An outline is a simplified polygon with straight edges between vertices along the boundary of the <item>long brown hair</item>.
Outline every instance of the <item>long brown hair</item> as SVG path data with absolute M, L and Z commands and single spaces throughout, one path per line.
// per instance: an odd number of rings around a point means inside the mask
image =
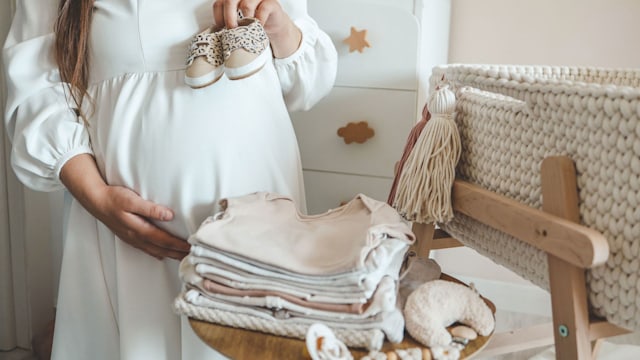
M 70 95 L 77 108 L 77 112 L 86 124 L 86 117 L 81 110 L 83 102 L 87 96 L 89 67 L 88 54 L 88 41 L 94 0 L 60 0 L 58 15 L 54 28 L 55 34 L 55 57 L 62 81 L 70 84 Z

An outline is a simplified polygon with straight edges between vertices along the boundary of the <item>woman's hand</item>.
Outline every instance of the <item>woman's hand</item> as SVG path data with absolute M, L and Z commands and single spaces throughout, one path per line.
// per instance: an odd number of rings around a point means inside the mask
M 188 254 L 191 246 L 184 240 L 176 237 L 152 224 L 149 220 L 168 221 L 173 218 L 173 212 L 168 208 L 143 199 L 133 191 L 124 187 L 107 185 L 99 173 L 93 157 L 87 154 L 82 154 L 72 158 L 64 165 L 59 178 L 76 199 L 94 216 L 103 223 L 122 240 L 154 257 L 161 259 L 167 257 L 179 260 Z
M 302 35 L 300 30 L 293 22 L 284 10 L 278 0 L 215 0 L 213 7 L 214 19 L 216 24 L 223 24 L 228 28 L 234 28 L 238 26 L 238 10 L 241 11 L 244 17 L 253 17 L 259 19 L 270 39 L 272 50 L 275 58 L 284 58 L 289 56 L 295 52 L 298 48 L 302 39 Z
M 133 191 L 124 187 L 106 185 L 96 192 L 96 206 L 97 212 L 95 216 L 114 232 L 119 238 L 131 245 L 159 259 L 167 257 L 179 260 L 188 254 L 190 246 L 187 242 L 174 236 L 152 224 L 149 220 L 170 221 L 173 217 L 171 210 L 165 207 L 143 199 Z

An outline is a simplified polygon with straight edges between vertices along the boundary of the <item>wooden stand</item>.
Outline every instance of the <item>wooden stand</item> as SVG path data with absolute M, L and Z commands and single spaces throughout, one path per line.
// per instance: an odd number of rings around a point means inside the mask
M 553 326 L 536 326 L 535 331 L 519 331 L 517 335 L 509 334 L 507 342 L 498 333 L 487 347 L 487 352 L 494 355 L 502 352 L 491 344 L 502 345 L 508 353 L 545 344 L 549 327 L 553 330 L 557 359 L 595 359 L 600 339 L 630 332 L 602 320 L 590 318 L 588 310 L 585 270 L 604 263 L 609 255 L 608 243 L 602 234 L 579 224 L 578 200 L 575 168 L 571 159 L 564 157 L 549 157 L 543 161 L 541 173 L 542 179 L 543 211 L 526 206 L 507 198 L 463 181 L 455 181 L 452 197 L 454 210 L 538 248 L 548 253 L 549 273 L 553 320 Z M 414 231 L 418 239 L 416 250 L 420 256 L 428 255 L 429 251 L 437 248 L 434 235 L 436 231 L 432 225 L 414 224 Z M 446 240 L 455 245 L 455 240 Z
M 189 322 L 194 331 L 205 343 L 231 359 L 270 359 L 287 360 L 310 359 L 306 347 L 306 342 L 302 340 L 267 334 L 259 332 L 229 327 L 210 323 L 191 318 Z M 469 359 L 483 349 L 489 342 L 492 335 L 487 336 L 480 336 L 466 346 L 461 352 L 461 360 Z M 381 351 L 386 353 L 398 349 L 405 349 L 418 347 L 423 348 L 424 346 L 412 338 L 409 334 L 405 333 L 404 339 L 401 343 L 395 344 L 385 342 Z M 350 349 L 355 360 L 367 355 L 368 351 L 361 349 Z M 443 273 L 440 279 L 460 283 L 460 281 Z M 495 307 L 493 303 L 484 297 L 483 299 L 495 314 Z

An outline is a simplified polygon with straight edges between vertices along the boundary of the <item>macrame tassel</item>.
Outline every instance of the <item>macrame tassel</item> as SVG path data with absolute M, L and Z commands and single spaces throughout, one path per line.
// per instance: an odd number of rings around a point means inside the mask
M 406 220 L 421 223 L 448 222 L 454 216 L 451 201 L 451 191 L 455 177 L 455 169 L 461 153 L 461 145 L 459 133 L 453 117 L 455 109 L 455 95 L 446 85 L 435 90 L 431 95 L 427 103 L 428 108 L 431 114 L 431 119 L 427 122 L 409 156 L 400 176 L 393 206 Z
M 401 158 L 398 163 L 391 189 L 388 197 L 387 204 L 392 206 L 394 202 L 400 176 L 407 160 L 424 127 L 431 116 L 428 110 L 428 104 L 425 104 L 422 111 L 422 119 L 416 123 L 411 130 L 406 142 Z

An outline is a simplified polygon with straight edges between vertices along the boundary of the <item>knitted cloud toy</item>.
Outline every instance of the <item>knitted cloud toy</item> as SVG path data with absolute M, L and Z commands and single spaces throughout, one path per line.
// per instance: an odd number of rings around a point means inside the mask
M 409 295 L 404 310 L 406 329 L 414 339 L 429 347 L 446 346 L 452 342 L 452 337 L 445 327 L 457 322 L 464 324 L 471 327 L 483 336 L 487 336 L 494 330 L 495 320 L 492 311 L 475 290 L 461 284 L 443 280 L 433 280 L 422 285 Z

